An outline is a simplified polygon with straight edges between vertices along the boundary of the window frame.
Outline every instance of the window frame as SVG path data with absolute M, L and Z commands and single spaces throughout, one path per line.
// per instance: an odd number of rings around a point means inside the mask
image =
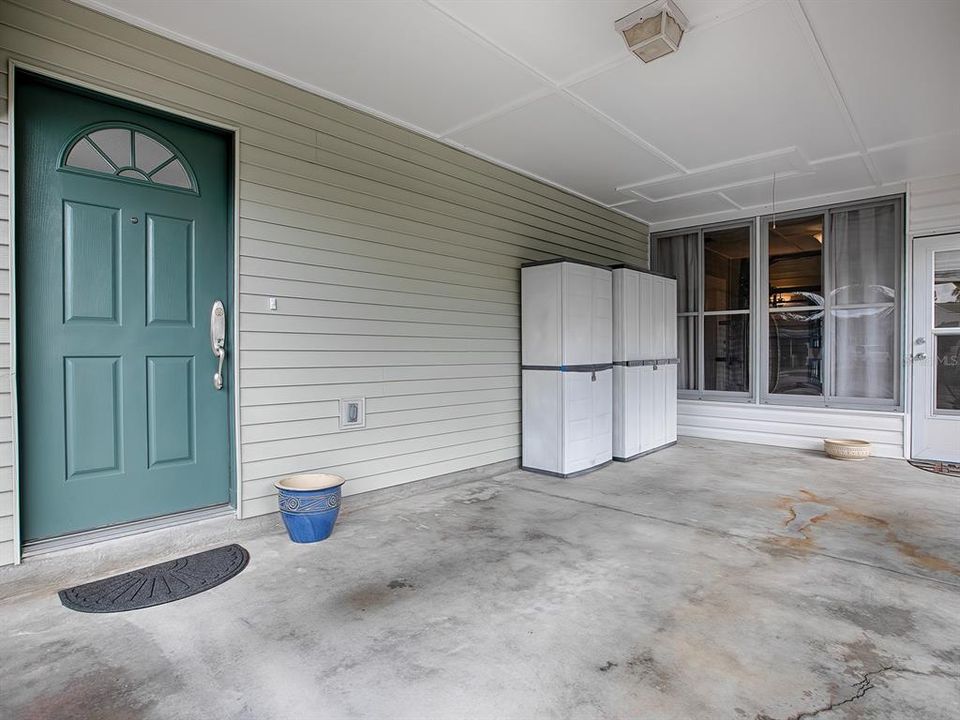
M 192 167 L 178 147 L 169 140 L 153 130 L 134 123 L 105 121 L 85 126 L 75 132 L 61 150 L 58 158 L 57 171 L 122 182 L 137 184 L 146 187 L 199 196 L 200 190 L 197 177 Z M 107 154 L 90 136 L 98 131 L 118 129 L 130 132 L 131 152 L 131 159 L 135 160 L 136 153 L 134 146 L 136 133 L 151 139 L 164 147 L 172 155 L 148 174 L 138 166 L 120 167 Z M 74 148 L 83 140 L 87 140 L 104 160 L 114 168 L 114 172 L 110 173 L 68 164 L 69 158 Z M 175 161 L 179 162 L 186 174 L 191 186 L 186 187 L 155 181 L 151 176 Z M 145 179 L 119 174 L 125 170 L 134 170 L 144 175 Z
M 677 312 L 677 318 L 688 317 L 696 318 L 696 389 L 678 389 L 678 397 L 684 399 L 707 400 L 750 403 L 755 397 L 757 351 L 756 334 L 756 302 L 753 290 L 757 283 L 756 240 L 756 218 L 747 218 L 652 234 L 650 238 L 652 265 L 656 263 L 660 239 L 697 234 L 694 280 L 697 284 L 697 310 L 693 312 Z M 745 228 L 749 233 L 749 270 L 751 289 L 749 296 L 749 308 L 745 310 L 722 310 L 706 311 L 706 267 L 704 251 L 704 235 L 712 231 Z M 750 367 L 747 377 L 748 391 L 705 390 L 705 316 L 747 315 L 749 325 L 749 345 L 748 360 Z
M 717 401 L 779 406 L 894 412 L 903 412 L 905 405 L 905 351 L 902 340 L 906 337 L 906 260 L 907 236 L 905 222 L 905 194 L 894 194 L 840 203 L 808 207 L 776 214 L 777 221 L 822 214 L 824 239 L 821 262 L 823 306 L 805 306 L 786 309 L 798 312 L 820 310 L 823 314 L 823 343 L 821 363 L 823 378 L 823 394 L 816 396 L 801 396 L 769 392 L 769 318 L 769 223 L 774 217 L 773 213 L 708 224 L 683 227 L 651 233 L 649 238 L 651 267 L 656 267 L 660 239 L 697 234 L 696 281 L 698 285 L 698 311 L 677 315 L 696 318 L 697 348 L 696 369 L 697 389 L 689 390 L 678 389 L 678 398 L 686 400 Z M 894 398 L 853 398 L 833 396 L 835 318 L 833 318 L 833 239 L 831 223 L 833 212 L 863 209 L 893 204 L 897 234 L 895 259 L 894 344 L 895 349 L 893 386 Z M 751 251 L 750 262 L 751 293 L 749 311 L 705 311 L 706 300 L 704 246 L 704 232 L 749 226 Z M 704 318 L 709 315 L 727 315 L 747 314 L 750 322 L 749 387 L 747 392 L 704 390 L 705 366 Z M 864 307 L 879 307 L 885 303 L 860 303 Z M 841 304 L 840 307 L 853 307 L 855 304 Z
M 823 307 L 807 306 L 785 309 L 798 312 L 820 310 L 823 314 L 821 361 L 822 377 L 822 395 L 804 396 L 769 392 L 770 368 L 769 324 L 771 311 L 769 305 L 769 224 L 775 218 L 772 214 L 760 216 L 760 255 L 763 259 L 760 278 L 757 288 L 765 310 L 762 315 L 759 340 L 760 360 L 760 403 L 772 405 L 861 410 L 903 411 L 903 356 L 902 339 L 904 335 L 904 275 L 906 240 L 902 194 L 780 213 L 775 216 L 778 221 L 818 215 L 823 216 L 823 237 L 821 261 Z M 899 235 L 895 248 L 895 295 L 897 299 L 894 303 L 894 345 L 896 352 L 894 359 L 893 398 L 859 398 L 835 396 L 832 391 L 835 383 L 833 366 L 835 325 L 834 308 L 832 216 L 833 212 L 865 209 L 892 204 L 894 208 L 895 226 Z M 883 303 L 860 303 L 864 307 L 876 307 Z
M 829 212 L 824 207 L 806 209 L 759 217 L 760 235 L 759 253 L 763 260 L 757 291 L 757 296 L 764 309 L 758 341 L 760 353 L 759 392 L 761 404 L 824 407 L 830 381 L 828 369 L 832 355 L 828 354 L 827 339 L 829 332 L 827 325 L 828 299 L 827 277 L 830 271 L 828 262 Z M 823 239 L 821 246 L 821 292 L 824 304 L 786 307 L 780 309 L 771 309 L 769 303 L 769 226 L 774 218 L 778 221 L 821 216 Z M 770 376 L 770 347 L 769 334 L 771 313 L 803 313 L 822 312 L 821 379 L 821 395 L 794 395 L 783 393 L 773 393 L 769 392 Z

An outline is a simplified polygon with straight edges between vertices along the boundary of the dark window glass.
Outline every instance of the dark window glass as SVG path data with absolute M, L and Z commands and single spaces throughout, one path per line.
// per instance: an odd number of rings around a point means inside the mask
M 749 356 L 750 352 L 749 314 L 704 316 L 704 390 L 744 392 L 749 391 Z
M 936 348 L 936 408 L 940 410 L 947 410 L 960 411 L 960 336 L 956 335 L 936 336 L 935 342 Z
M 822 268 L 823 216 L 817 216 L 768 223 L 769 271 L 769 304 L 771 308 L 786 307 L 823 306 Z
M 769 318 L 769 393 L 818 396 L 823 394 L 822 375 L 822 310 L 801 312 L 771 312 Z
M 711 231 L 704 231 L 704 253 L 705 311 L 740 310 L 749 308 L 750 298 L 750 227 L 740 227 Z

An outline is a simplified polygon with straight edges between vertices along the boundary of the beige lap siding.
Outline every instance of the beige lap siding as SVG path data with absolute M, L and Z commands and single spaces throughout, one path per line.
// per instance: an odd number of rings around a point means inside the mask
M 388 123 L 61 0 L 0 1 L 0 55 L 5 69 L 8 57 L 151 103 L 240 128 L 240 325 L 242 494 L 245 517 L 275 510 L 272 480 L 283 475 L 322 467 L 348 477 L 347 492 L 364 491 L 519 457 L 519 263 L 562 254 L 592 261 L 647 263 L 647 227 L 586 201 Z M 9 368 L 9 206 L 6 195 L 0 203 L 0 374 L 0 563 L 13 561 L 13 493 Z M 366 396 L 367 428 L 338 433 L 338 397 Z M 9 130 L 3 125 L 1 163 L 8 168 Z M 268 311 L 268 297 L 278 297 L 278 311 Z

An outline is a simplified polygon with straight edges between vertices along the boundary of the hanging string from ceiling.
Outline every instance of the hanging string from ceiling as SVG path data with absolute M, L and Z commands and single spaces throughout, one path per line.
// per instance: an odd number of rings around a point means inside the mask
M 776 206 L 775 202 L 776 180 L 776 170 L 773 174 L 772 193 L 772 208 L 773 216 L 772 229 L 776 231 Z

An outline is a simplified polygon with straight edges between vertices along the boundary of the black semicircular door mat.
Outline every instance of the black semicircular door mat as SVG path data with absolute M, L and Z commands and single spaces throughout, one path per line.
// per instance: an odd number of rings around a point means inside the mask
M 58 592 L 63 606 L 80 612 L 97 613 L 119 612 L 144 608 L 167 603 L 194 595 L 213 588 L 240 573 L 249 562 L 249 553 L 241 545 L 231 544 L 67 589 Z

